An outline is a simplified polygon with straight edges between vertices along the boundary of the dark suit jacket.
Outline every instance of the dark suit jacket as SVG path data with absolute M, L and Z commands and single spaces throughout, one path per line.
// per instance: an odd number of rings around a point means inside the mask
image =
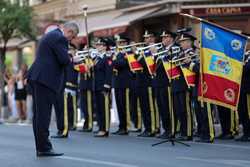
M 64 78 L 64 68 L 70 63 L 70 59 L 68 53 L 68 42 L 61 31 L 61 30 L 57 29 L 51 32 L 50 32 L 42 37 L 40 41 L 36 52 L 36 58 L 28 73 L 28 80 L 30 81 L 34 81 L 44 85 L 53 91 L 57 92 L 57 93 L 63 89 L 65 79 Z

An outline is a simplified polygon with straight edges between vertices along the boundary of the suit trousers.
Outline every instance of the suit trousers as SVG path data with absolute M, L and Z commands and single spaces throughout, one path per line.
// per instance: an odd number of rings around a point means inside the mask
M 52 145 L 48 137 L 49 137 L 49 126 L 51 118 L 52 105 L 55 104 L 55 100 L 57 95 L 56 92 L 55 92 L 43 85 L 37 82 L 31 82 L 32 93 L 33 101 L 33 109 L 34 113 L 33 118 L 33 130 L 35 139 L 36 149 L 38 151 L 47 151 L 51 149 L 52 149 Z

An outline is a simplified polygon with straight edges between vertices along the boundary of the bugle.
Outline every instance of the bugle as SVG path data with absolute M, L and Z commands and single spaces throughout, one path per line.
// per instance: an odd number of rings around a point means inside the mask
M 141 51 L 143 51 L 149 49 L 153 47 L 157 47 L 155 48 L 160 49 L 164 46 L 163 45 L 160 41 L 160 43 L 156 43 L 145 47 L 140 47 L 136 49 L 140 52 Z
M 179 58 L 169 61 L 170 63 L 174 63 L 175 65 L 180 66 L 186 64 L 185 60 L 191 59 L 189 60 L 192 61 L 198 61 L 199 59 L 199 55 L 198 54 L 195 54 L 191 55 L 187 55 L 183 57 Z
M 140 42 L 138 43 L 133 43 L 128 45 L 122 46 L 117 46 L 117 49 L 126 49 L 134 47 L 139 47 L 137 46 L 145 45 L 145 43 L 144 42 Z

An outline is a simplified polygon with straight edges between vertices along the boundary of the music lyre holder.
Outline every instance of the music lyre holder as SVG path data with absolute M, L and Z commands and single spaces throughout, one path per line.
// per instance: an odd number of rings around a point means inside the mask
M 175 138 L 175 130 L 173 135 L 169 138 L 154 144 L 152 144 L 152 147 L 159 145 L 164 143 L 171 142 L 172 146 L 175 146 L 175 143 L 178 143 L 185 146 L 190 147 L 190 145 L 183 142 L 178 139 Z M 171 68 L 170 75 L 169 83 L 171 90 L 170 88 L 171 94 L 170 99 L 171 97 L 170 107 L 169 107 L 172 111 L 173 107 L 173 98 L 172 83 L 172 78 L 171 80 L 172 72 L 172 63 L 170 63 L 170 70 Z M 173 59 L 174 55 L 178 54 L 180 53 L 173 53 L 173 50 L 171 48 L 172 47 L 171 45 L 169 50 L 170 50 L 171 54 L 169 54 L 171 62 Z M 172 113 L 174 112 L 170 112 L 170 119 L 174 119 Z M 178 35 L 173 42 L 174 45 L 177 41 L 178 39 Z

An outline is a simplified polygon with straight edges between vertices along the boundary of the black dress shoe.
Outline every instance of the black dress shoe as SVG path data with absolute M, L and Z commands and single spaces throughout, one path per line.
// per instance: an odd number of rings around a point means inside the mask
M 227 140 L 234 139 L 234 136 L 231 134 L 220 134 L 219 136 L 215 137 L 216 139 Z
M 226 135 L 221 139 L 227 140 L 234 139 L 234 136 L 232 134 L 228 134 Z
M 69 127 L 70 132 L 71 131 L 75 131 L 76 129 L 76 127 Z
M 193 139 L 193 137 L 189 136 L 179 136 L 177 139 L 177 140 L 182 141 L 192 141 Z
M 67 138 L 68 136 L 69 135 L 58 134 L 56 135 L 51 136 L 51 138 Z
M 92 129 L 84 129 L 86 128 L 78 130 L 80 132 L 92 132 Z
M 195 141 L 195 142 L 208 143 L 213 143 L 215 141 L 213 140 L 201 138 L 196 140 Z
M 63 153 L 59 153 L 52 151 L 54 150 L 51 150 L 47 151 L 41 151 L 43 152 L 37 151 L 37 157 L 43 157 L 56 156 L 61 156 L 65 154 Z
M 217 135 L 216 139 L 227 140 L 234 139 L 234 136 L 232 134 L 228 134 L 224 135 L 226 134 L 222 134 L 218 136 Z
M 143 131 L 140 129 L 135 129 L 137 128 L 133 129 L 130 129 L 129 132 L 139 133 Z
M 117 135 L 128 135 L 128 132 L 126 130 L 120 129 L 117 131 L 112 133 L 112 134 Z
M 168 133 L 164 132 L 164 133 L 156 136 L 157 138 L 164 139 L 168 139 L 170 135 Z
M 155 132 L 155 134 L 160 134 L 160 129 L 156 129 Z
M 95 137 L 108 137 L 109 135 L 109 133 L 104 131 L 100 131 L 93 136 Z
M 155 134 L 153 133 L 147 132 L 149 131 L 144 131 L 144 132 L 138 135 L 138 137 L 155 137 Z
M 248 136 L 244 135 L 240 137 L 235 139 L 235 141 L 244 142 L 249 142 L 250 140 L 250 138 Z

